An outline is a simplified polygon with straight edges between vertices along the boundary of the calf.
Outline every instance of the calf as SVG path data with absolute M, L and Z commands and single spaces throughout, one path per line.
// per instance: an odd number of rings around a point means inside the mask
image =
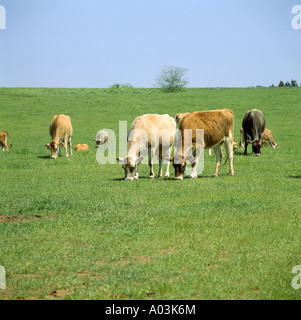
M 86 144 L 79 144 L 75 146 L 75 151 L 78 152 L 87 151 L 89 150 L 89 146 Z
M 99 131 L 97 134 L 96 139 L 92 140 L 96 142 L 96 144 L 95 148 L 99 148 L 107 142 L 108 142 L 109 137 L 107 132 L 105 131 Z

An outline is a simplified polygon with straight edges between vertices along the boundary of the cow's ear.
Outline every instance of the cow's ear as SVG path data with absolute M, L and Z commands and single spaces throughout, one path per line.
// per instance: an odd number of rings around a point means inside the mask
M 136 161 L 136 163 L 141 163 L 144 159 L 144 157 L 140 156 L 142 157 L 138 157 Z
M 92 140 L 95 142 L 98 140 L 94 139 Z
M 50 144 L 45 144 L 45 147 L 49 148 L 50 146 Z
M 65 143 L 61 142 L 60 141 L 59 146 L 64 146 L 64 144 Z

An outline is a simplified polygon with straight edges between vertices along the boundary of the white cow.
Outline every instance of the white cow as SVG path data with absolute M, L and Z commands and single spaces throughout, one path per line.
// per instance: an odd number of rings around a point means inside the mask
M 162 166 L 164 159 L 169 158 L 171 153 L 176 131 L 176 123 L 174 119 L 167 114 L 166 115 L 146 114 L 135 119 L 130 128 L 128 136 L 128 155 L 124 158 L 116 158 L 122 165 L 125 172 L 125 180 L 131 180 L 138 179 L 138 164 L 142 162 L 147 153 L 149 157 L 150 174 L 149 178 L 154 179 L 153 165 L 155 156 L 157 156 L 159 160 L 159 177 L 163 177 L 162 170 Z M 167 160 L 167 168 L 165 176 L 167 179 L 169 176 L 169 170 L 170 162 Z

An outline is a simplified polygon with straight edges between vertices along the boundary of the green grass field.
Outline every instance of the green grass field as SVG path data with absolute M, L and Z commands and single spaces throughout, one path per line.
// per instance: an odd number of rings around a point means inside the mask
M 301 291 L 292 289 L 292 267 L 301 264 L 301 153 L 300 148 L 301 88 L 193 89 L 187 89 L 181 92 L 167 94 L 154 89 L 13 89 L 1 88 L 0 93 L 0 131 L 9 131 L 13 139 L 13 149 L 9 152 L 0 152 L 0 265 L 5 266 L 7 290 L 0 290 L 0 299 L 255 299 L 300 299 Z M 149 170 L 148 165 L 140 166 L 140 180 L 123 182 L 124 173 L 120 165 L 98 165 L 93 141 L 99 129 L 110 128 L 118 134 L 119 120 L 128 121 L 128 128 L 136 116 L 148 113 L 170 114 L 231 107 L 235 113 L 235 141 L 239 140 L 239 130 L 245 112 L 256 107 L 264 112 L 268 128 L 273 132 L 280 149 L 263 148 L 263 157 L 257 158 L 250 153 L 244 157 L 239 149 L 234 159 L 235 177 L 228 177 L 229 167 L 221 167 L 221 176 L 217 179 L 212 178 L 215 168 L 215 157 L 210 158 L 206 151 L 204 173 L 194 180 L 175 181 L 173 169 L 170 179 L 148 180 Z M 53 116 L 62 113 L 71 116 L 74 131 L 73 144 L 86 143 L 91 147 L 89 153 L 77 153 L 71 158 L 49 159 L 50 153 L 43 144 L 50 142 L 48 127 Z

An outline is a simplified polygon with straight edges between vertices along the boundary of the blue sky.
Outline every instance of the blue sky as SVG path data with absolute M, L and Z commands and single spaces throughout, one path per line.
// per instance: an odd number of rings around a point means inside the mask
M 219 0 L 213 1 L 201 0 L 35 0 L 0 0 L 0 4 L 6 8 L 6 30 L 0 30 L 0 87 L 107 87 L 115 82 L 130 83 L 136 87 L 153 87 L 157 76 L 165 65 L 172 65 L 188 68 L 189 87 L 246 87 L 250 86 L 278 84 L 280 80 L 287 81 L 293 78 L 301 82 L 301 30 L 294 30 L 290 24 L 294 16 L 291 11 L 294 5 L 301 4 L 301 0 Z

